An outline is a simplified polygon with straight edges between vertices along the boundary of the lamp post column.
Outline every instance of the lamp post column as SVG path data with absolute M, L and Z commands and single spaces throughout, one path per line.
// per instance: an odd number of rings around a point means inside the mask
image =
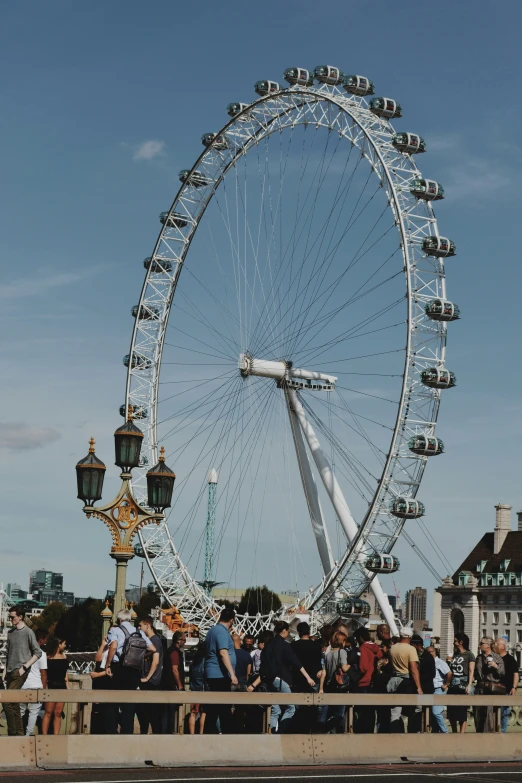
M 126 574 L 128 561 L 134 556 L 130 553 L 111 552 L 111 556 L 116 562 L 116 577 L 114 601 L 114 606 L 113 611 L 115 618 L 120 611 L 126 608 Z

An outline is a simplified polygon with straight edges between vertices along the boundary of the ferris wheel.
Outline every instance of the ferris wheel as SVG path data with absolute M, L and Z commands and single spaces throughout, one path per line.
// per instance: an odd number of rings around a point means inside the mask
M 200 583 L 204 561 L 208 476 L 213 470 L 216 530 L 212 543 L 215 578 L 230 585 L 269 584 L 301 594 L 296 604 L 312 612 L 359 612 L 357 600 L 370 584 L 385 617 L 394 629 L 393 613 L 377 574 L 396 572 L 400 563 L 391 553 L 407 521 L 421 518 L 425 510 L 417 495 L 428 457 L 440 455 L 445 447 L 435 432 L 441 392 L 457 383 L 445 363 L 447 324 L 459 318 L 459 308 L 446 297 L 444 258 L 455 255 L 455 243 L 440 235 L 431 202 L 444 198 L 442 185 L 421 175 L 414 156 L 425 151 L 425 142 L 416 132 L 396 132 L 389 121 L 403 115 L 395 99 L 374 96 L 374 85 L 366 76 L 346 75 L 331 65 L 313 69 L 289 68 L 285 72 L 286 87 L 270 80 L 255 83 L 256 100 L 228 104 L 229 121 L 218 131 L 202 135 L 203 151 L 193 166 L 180 172 L 180 187 L 169 210 L 160 214 L 161 229 L 151 256 L 144 260 L 146 272 L 139 302 L 131 311 L 135 319 L 130 351 L 123 361 L 128 368 L 124 414 L 130 404 L 144 432 L 143 465 L 133 483 L 137 497 L 145 500 L 145 474 L 162 444 L 178 476 L 170 515 L 160 528 L 140 530 L 142 552 L 165 599 L 203 630 L 213 621 L 219 605 Z M 274 617 L 247 614 L 239 619 L 245 630 L 256 631 Z

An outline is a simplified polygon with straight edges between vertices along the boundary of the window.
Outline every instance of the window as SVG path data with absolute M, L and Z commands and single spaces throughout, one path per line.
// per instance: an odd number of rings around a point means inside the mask
M 487 636 L 486 629 L 487 628 L 483 628 L 482 631 L 482 637 L 483 637 Z
M 511 604 L 512 597 L 511 594 L 507 594 L 505 597 L 505 603 L 507 604 Z M 509 579 L 510 583 L 512 583 L 511 580 L 515 575 L 513 574 L 509 574 Z
M 487 612 L 484 611 L 482 614 L 482 621 L 485 625 L 487 622 Z
M 517 623 L 522 624 L 522 612 L 517 612 Z
M 469 576 L 469 574 L 465 573 L 460 573 L 459 576 L 459 586 L 465 586 L 467 583 Z
M 496 628 L 494 629 L 493 630 L 493 637 L 496 641 L 498 638 L 498 629 Z
M 510 624 L 511 622 L 511 612 L 506 612 L 505 615 L 505 621 L 504 619 L 505 624 Z
M 508 638 L 506 640 L 509 644 L 510 640 L 510 631 L 511 630 L 507 629 L 505 630 L 504 631 L 504 636 Z
M 504 559 L 499 565 L 499 570 L 503 572 L 506 572 L 509 565 L 510 561 L 509 559 Z
M 498 624 L 499 620 L 499 612 L 493 612 L 493 624 Z
M 517 632 L 517 641 L 518 643 L 522 643 L 522 630 L 520 629 L 518 629 Z

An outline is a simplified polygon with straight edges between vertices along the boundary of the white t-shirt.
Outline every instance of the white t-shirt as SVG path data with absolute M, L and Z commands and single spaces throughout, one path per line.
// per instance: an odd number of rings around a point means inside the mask
M 41 673 L 42 670 L 47 670 L 47 658 L 46 653 L 42 651 L 42 655 L 31 667 L 27 678 L 21 689 L 39 689 L 43 688 Z

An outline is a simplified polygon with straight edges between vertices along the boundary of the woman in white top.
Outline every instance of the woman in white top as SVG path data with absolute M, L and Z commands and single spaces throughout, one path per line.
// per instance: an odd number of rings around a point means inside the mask
M 31 667 L 28 676 L 21 689 L 42 689 L 47 687 L 47 657 L 45 651 L 42 651 L 42 655 Z M 26 732 L 26 736 L 33 736 L 38 714 L 43 704 L 40 703 L 31 703 L 27 704 L 20 704 L 22 720 L 27 709 L 28 713 L 28 718 Z M 38 629 L 35 634 L 39 647 L 45 644 L 48 635 L 46 630 Z

